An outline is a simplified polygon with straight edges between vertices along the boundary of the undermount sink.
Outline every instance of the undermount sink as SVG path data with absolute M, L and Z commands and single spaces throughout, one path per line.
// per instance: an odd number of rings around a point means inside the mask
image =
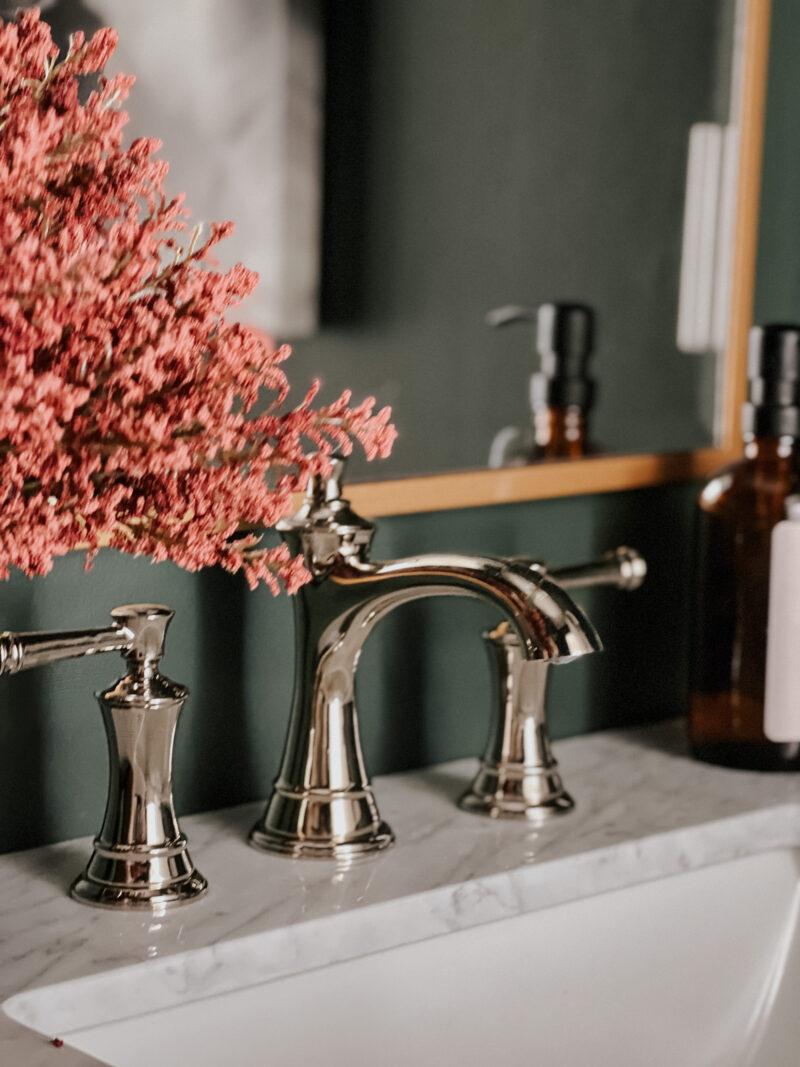
M 178 1062 L 197 1067 L 330 1064 L 355 1067 L 457 1064 L 461 1067 L 545 1063 L 568 1067 L 613 1063 L 616 1067 L 779 1067 L 796 1064 L 800 1038 L 800 945 L 797 922 L 800 852 L 782 848 L 521 914 L 200 999 L 191 999 L 166 1009 L 129 1015 L 126 1006 L 142 1002 L 138 990 L 149 979 L 147 963 L 22 993 L 3 1004 L 8 1015 L 116 1067 L 171 1067 Z M 241 939 L 242 952 L 269 952 L 268 933 Z M 237 941 L 227 945 L 226 967 L 236 966 Z M 392 909 L 382 911 L 381 922 L 392 923 Z M 64 1018 L 77 1022 L 77 1029 L 61 1028 Z

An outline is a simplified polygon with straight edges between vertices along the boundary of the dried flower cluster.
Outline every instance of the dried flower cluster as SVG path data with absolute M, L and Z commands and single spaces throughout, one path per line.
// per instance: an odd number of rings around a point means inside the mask
M 280 577 L 291 592 L 306 579 L 302 564 L 280 549 L 261 549 L 255 538 L 229 540 L 242 522 L 270 525 L 291 510 L 291 496 L 314 470 L 324 470 L 333 446 L 348 452 L 355 438 L 370 457 L 388 454 L 394 437 L 388 409 L 373 414 L 373 399 L 353 408 L 346 393 L 332 406 L 312 408 L 316 385 L 299 406 L 284 411 L 289 386 L 281 366 L 289 349 L 271 350 L 256 331 L 226 319 L 226 313 L 254 288 L 258 277 L 240 265 L 225 274 L 211 269 L 208 250 L 231 231 L 230 224 L 213 224 L 205 241 L 189 225 L 182 197 L 167 201 L 162 188 L 168 164 L 154 157 L 160 142 L 140 138 L 123 151 L 122 134 L 127 117 L 119 107 L 134 79 L 121 75 L 105 81 L 81 103 L 77 76 L 100 72 L 117 44 L 114 30 L 102 29 L 88 42 L 79 34 L 62 60 L 37 10 L 0 25 L 0 521 L 0 577 L 13 565 L 29 575 L 47 573 L 55 557 L 81 544 L 89 546 L 89 559 L 101 544 L 175 563 L 192 570 L 218 563 L 230 571 L 243 569 L 251 586 L 264 581 L 275 591 Z

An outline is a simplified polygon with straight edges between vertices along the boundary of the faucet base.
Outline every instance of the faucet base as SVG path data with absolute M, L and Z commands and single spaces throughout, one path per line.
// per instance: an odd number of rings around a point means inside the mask
M 380 817 L 371 789 L 341 791 L 324 789 L 295 791 L 276 785 L 264 816 L 253 828 L 249 836 L 249 843 L 260 850 L 296 858 L 340 859 L 383 850 L 394 842 L 394 833 Z
M 329 859 L 340 860 L 383 850 L 392 844 L 395 839 L 394 833 L 388 825 L 382 822 L 368 837 L 360 841 L 331 841 L 327 842 L 292 839 L 286 835 L 274 834 L 255 826 L 249 837 L 249 843 L 257 849 L 297 859 Z
M 482 762 L 480 769 L 470 787 L 458 801 L 459 807 L 467 811 L 495 818 L 508 817 L 526 818 L 530 821 L 543 821 L 553 816 L 567 813 L 574 808 L 574 801 L 565 789 L 555 763 L 550 766 L 532 768 L 519 764 L 492 765 Z
M 69 894 L 76 900 L 89 905 L 120 910 L 156 910 L 185 903 L 198 898 L 207 891 L 208 882 L 194 867 L 185 846 L 185 838 L 172 845 L 157 847 L 108 847 L 95 842 L 95 849 L 85 870 L 72 884 Z

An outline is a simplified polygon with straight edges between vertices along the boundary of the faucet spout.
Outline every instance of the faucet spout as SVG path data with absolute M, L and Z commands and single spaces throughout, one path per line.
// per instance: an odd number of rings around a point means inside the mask
M 340 859 L 384 848 L 394 840 L 390 828 L 380 819 L 362 754 L 355 701 L 355 674 L 363 644 L 377 623 L 399 605 L 430 596 L 458 596 L 485 599 L 500 611 L 518 634 L 523 658 L 557 664 L 600 649 L 601 643 L 592 625 L 567 593 L 541 569 L 526 561 L 457 554 L 429 554 L 385 562 L 371 562 L 368 553 L 374 526 L 354 513 L 340 494 L 341 468 L 334 467 L 333 477 L 313 484 L 304 508 L 279 527 L 292 552 L 302 551 L 313 578 L 295 596 L 295 616 L 297 647 L 294 695 L 283 762 L 265 813 L 250 833 L 250 842 L 257 847 L 282 854 Z
M 366 563 L 340 560 L 329 570 L 324 600 L 334 609 L 321 636 L 322 646 L 331 649 L 335 643 L 352 653 L 354 670 L 361 647 L 374 626 L 387 614 L 399 605 L 431 596 L 460 596 L 486 600 L 500 610 L 519 634 L 524 658 L 554 662 L 564 662 L 600 649 L 601 642 L 592 624 L 567 593 L 540 569 L 521 561 L 456 554 L 427 554 L 383 563 Z M 310 599 L 317 600 L 313 584 L 305 595 Z

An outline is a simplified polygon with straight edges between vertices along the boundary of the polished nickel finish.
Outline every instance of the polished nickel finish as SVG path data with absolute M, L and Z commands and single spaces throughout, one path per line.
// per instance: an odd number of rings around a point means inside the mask
M 5 633 L 0 634 L 0 674 L 14 674 L 44 664 L 111 651 L 123 651 L 129 647 L 134 635 L 120 623 L 116 623 L 109 628 L 70 631 Z
M 573 808 L 574 802 L 565 788 L 550 746 L 545 713 L 545 692 L 549 667 L 546 662 L 524 659 L 517 633 L 510 632 L 506 623 L 501 623 L 497 629 L 484 635 L 493 678 L 493 703 L 496 709 L 489 741 L 477 775 L 458 804 L 466 810 L 495 817 L 523 816 L 532 821 L 542 821 L 550 816 L 565 813 Z
M 608 552 L 600 559 L 589 563 L 548 571 L 550 577 L 565 589 L 587 588 L 592 586 L 611 585 L 626 591 L 631 591 L 640 587 L 646 577 L 647 569 L 646 561 L 636 550 L 625 546 L 621 546 Z
M 173 807 L 171 776 L 173 740 L 178 715 L 188 692 L 158 673 L 166 629 L 174 613 L 167 607 L 144 604 L 113 608 L 110 627 L 70 631 L 0 633 L 0 674 L 14 674 L 43 664 L 112 651 L 123 652 L 130 672 L 107 692 L 98 695 L 107 731 L 110 757 L 110 785 L 105 819 L 88 866 L 71 888 L 72 897 L 87 903 L 114 908 L 152 908 L 194 899 L 206 890 L 207 882 L 193 867 Z
M 294 698 L 283 762 L 265 813 L 250 833 L 250 842 L 259 848 L 291 856 L 342 857 L 383 849 L 393 841 L 392 831 L 380 817 L 363 760 L 359 736 L 353 680 L 363 644 L 377 622 L 397 606 L 423 597 L 442 595 L 484 598 L 501 610 L 518 636 L 522 659 L 561 663 L 602 647 L 592 626 L 568 595 L 541 570 L 525 562 L 452 554 L 433 554 L 380 563 L 368 559 L 374 525 L 354 513 L 341 494 L 343 462 L 336 459 L 329 479 L 313 478 L 305 504 L 295 516 L 277 525 L 293 554 L 301 552 L 313 577 L 295 597 L 297 648 Z
M 492 632 L 484 635 L 493 677 L 493 715 L 488 744 L 475 779 L 458 802 L 463 809 L 492 817 L 522 817 L 535 822 L 570 811 L 575 804 L 565 788 L 549 740 L 545 704 L 548 663 L 525 659 L 518 636 L 503 622 Z M 599 585 L 612 585 L 628 590 L 639 588 L 646 574 L 646 562 L 634 549 L 620 547 L 594 562 L 547 572 L 543 564 L 532 564 L 567 589 L 584 588 Z
M 117 625 L 132 636 L 124 651 L 129 673 L 98 696 L 108 739 L 110 767 L 109 793 L 104 821 L 87 867 L 71 888 L 73 898 L 92 905 L 128 909 L 152 909 L 184 903 L 206 892 L 207 882 L 194 868 L 174 808 L 172 790 L 172 751 L 177 719 L 189 691 L 164 677 L 156 667 L 163 651 L 164 635 L 174 612 L 160 605 L 128 605 L 111 611 Z

